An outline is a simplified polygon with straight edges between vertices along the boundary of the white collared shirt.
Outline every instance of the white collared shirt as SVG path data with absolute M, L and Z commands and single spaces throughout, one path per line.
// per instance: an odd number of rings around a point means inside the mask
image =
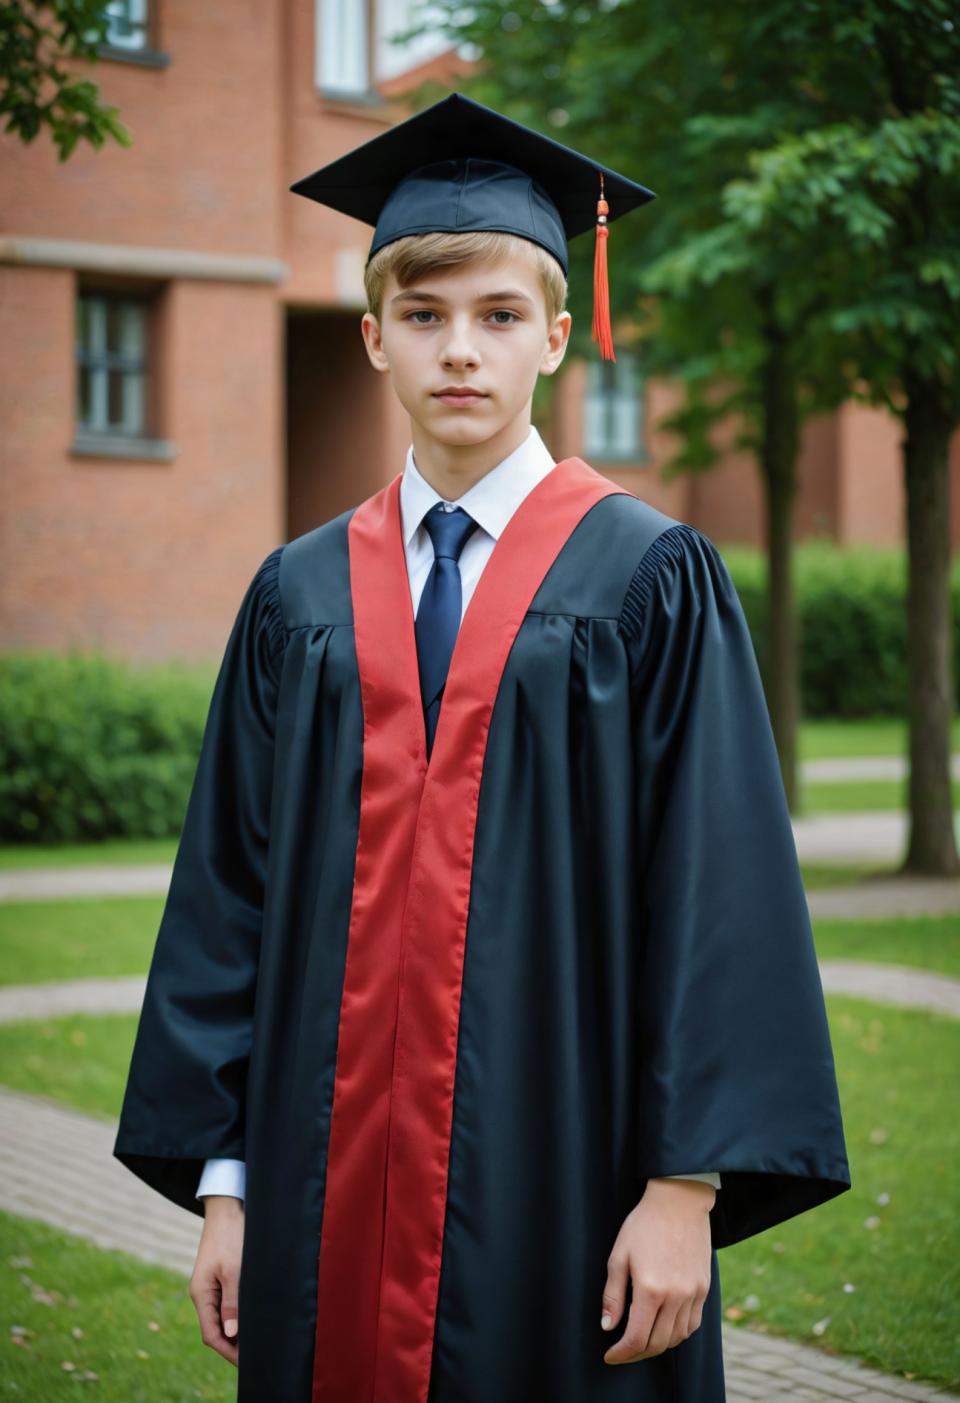
M 453 502 L 442 497 L 417 470 L 412 444 L 408 449 L 400 490 L 401 520 L 414 616 L 417 612 L 423 588 L 434 562 L 434 546 L 422 522 L 424 515 L 439 501 L 462 508 L 479 524 L 466 540 L 458 560 L 462 589 L 461 622 L 483 569 L 509 520 L 528 494 L 555 467 L 555 461 L 533 425 L 522 444 Z
M 555 461 L 533 425 L 523 443 L 453 502 L 447 501 L 425 480 L 416 467 L 412 444 L 408 449 L 400 490 L 401 521 L 414 618 L 426 580 L 435 560 L 432 540 L 422 523 L 423 517 L 439 500 L 464 509 L 478 524 L 463 546 L 458 562 L 462 587 L 461 622 L 481 574 L 502 531 L 527 495 L 555 466 Z M 245 1163 L 237 1160 L 211 1159 L 206 1162 L 196 1194 L 198 1198 L 208 1194 L 222 1194 L 245 1198 Z M 662 1176 L 703 1180 L 720 1189 L 720 1175 L 713 1172 L 694 1172 Z

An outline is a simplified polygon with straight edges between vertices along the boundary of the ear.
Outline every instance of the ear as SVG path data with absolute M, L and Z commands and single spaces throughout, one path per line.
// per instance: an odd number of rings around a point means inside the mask
M 564 358 L 572 325 L 572 315 L 565 311 L 558 314 L 548 332 L 546 347 L 540 363 L 539 373 L 549 375 L 555 372 Z
M 381 329 L 378 319 L 369 312 L 363 315 L 361 322 L 361 330 L 369 360 L 376 370 L 384 372 L 389 370 L 388 360 L 383 349 Z

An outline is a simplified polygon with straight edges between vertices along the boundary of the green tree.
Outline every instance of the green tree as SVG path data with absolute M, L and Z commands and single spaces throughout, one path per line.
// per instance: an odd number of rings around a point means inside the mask
M 891 117 L 879 47 L 889 65 L 909 27 L 921 37 L 901 56 L 926 99 L 938 101 L 937 154 L 926 147 L 945 221 L 956 217 L 956 186 L 949 155 L 957 38 L 939 4 L 854 7 L 839 0 L 753 6 L 741 0 L 714 9 L 682 0 L 595 0 L 591 3 L 479 0 L 467 9 L 448 0 L 447 33 L 474 45 L 479 64 L 468 91 L 653 186 L 662 201 L 631 217 L 627 253 L 613 225 L 610 248 L 613 308 L 637 322 L 649 367 L 681 377 L 686 401 L 668 423 L 683 435 L 668 471 L 703 470 L 716 459 L 712 426 L 733 414 L 740 428 L 737 444 L 755 452 L 765 490 L 770 622 L 765 678 L 788 798 L 794 806 L 798 680 L 790 560 L 796 458 L 803 419 L 854 395 L 905 410 L 912 368 L 880 348 L 900 317 L 905 278 L 913 280 L 918 335 L 942 369 L 956 312 L 951 257 L 940 236 L 915 263 L 902 234 L 883 244 L 890 285 L 881 289 L 861 253 L 898 222 L 884 217 L 884 199 L 918 229 L 912 202 L 917 171 L 902 157 L 876 170 L 864 133 Z M 950 697 L 945 491 L 947 415 L 932 416 L 927 398 L 919 414 L 927 440 L 936 424 L 942 470 L 915 472 L 906 451 L 908 499 L 925 525 L 911 528 L 911 843 L 906 864 L 915 870 L 952 871 L 956 865 L 945 745 Z M 859 133 L 861 184 L 848 170 L 846 186 L 814 156 L 844 119 Z M 576 287 L 590 289 L 587 239 L 572 245 Z M 941 533 L 932 560 L 929 532 Z
M 37 3 L 33 0 L 6 0 L 0 8 L 0 114 L 6 118 L 5 131 L 14 133 L 27 144 L 47 128 L 64 162 L 82 139 L 99 149 L 109 137 L 126 147 L 133 141 L 128 130 L 119 120 L 118 109 L 100 103 L 98 87 L 87 78 L 70 72 L 66 65 L 69 60 L 97 61 L 99 46 L 106 41 L 107 19 L 104 0 L 54 0 L 50 3 Z
M 907 512 L 910 765 L 910 834 L 905 866 L 910 870 L 947 875 L 959 871 L 950 787 L 950 723 L 955 697 L 949 581 L 950 555 L 949 444 L 960 423 L 960 252 L 955 235 L 960 221 L 960 29 L 947 0 L 860 0 L 853 8 L 832 0 L 795 19 L 794 35 L 806 54 L 805 72 L 824 109 L 817 125 L 752 153 L 749 173 L 725 191 L 729 218 L 803 250 L 806 281 L 823 289 L 822 340 L 834 348 L 849 394 L 888 407 L 903 423 L 902 451 Z

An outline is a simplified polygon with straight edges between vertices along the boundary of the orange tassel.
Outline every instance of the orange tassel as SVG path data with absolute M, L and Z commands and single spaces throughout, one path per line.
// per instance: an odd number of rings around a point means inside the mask
M 592 340 L 599 343 L 602 359 L 615 361 L 610 315 L 607 257 L 607 242 L 609 231 L 607 222 L 608 204 L 604 197 L 604 176 L 600 172 L 601 191 L 597 206 L 597 216 L 594 273 L 594 298 Z

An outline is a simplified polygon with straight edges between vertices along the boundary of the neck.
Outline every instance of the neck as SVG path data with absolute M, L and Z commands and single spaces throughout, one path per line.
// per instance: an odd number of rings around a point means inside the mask
M 454 445 L 443 443 L 425 434 L 420 425 L 412 421 L 411 425 L 414 455 L 417 469 L 423 478 L 446 500 L 455 501 L 521 445 L 530 433 L 529 409 L 526 414 L 506 425 L 493 437 L 478 444 Z

